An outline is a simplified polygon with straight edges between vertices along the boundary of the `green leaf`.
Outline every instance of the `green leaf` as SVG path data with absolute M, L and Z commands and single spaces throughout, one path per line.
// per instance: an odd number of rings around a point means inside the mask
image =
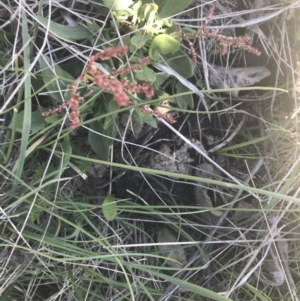
M 94 20 L 87 20 L 87 25 L 90 30 L 94 32 L 98 32 L 101 28 Z
M 69 26 L 60 24 L 50 20 L 50 21 L 46 18 L 40 16 L 36 16 L 35 18 L 46 27 L 48 27 L 48 23 L 49 21 L 49 26 L 50 32 L 51 32 L 60 38 L 63 39 L 71 41 L 81 40 L 91 38 L 92 34 L 89 30 L 82 26 Z
M 158 6 L 157 5 L 153 3 L 150 3 L 145 5 L 144 16 L 144 17 L 148 24 L 153 24 L 156 18 L 158 10 Z
M 91 127 L 92 131 L 89 131 L 88 138 L 88 140 L 92 148 L 92 149 L 100 158 L 102 160 L 108 161 L 109 155 L 109 149 L 112 143 L 113 143 L 113 139 L 106 138 L 109 137 L 114 138 L 116 135 L 116 127 L 114 123 L 112 123 L 106 130 L 103 125 L 100 121 L 96 121 L 91 124 Z
M 158 87 L 162 85 L 170 76 L 169 74 L 163 73 L 156 73 L 156 82 L 158 86 Z
M 143 66 L 141 71 L 136 72 L 135 78 L 140 81 L 150 82 L 154 83 L 156 80 L 156 76 L 153 70 L 146 66 Z
M 62 116 L 60 115 L 51 115 L 47 117 L 46 116 L 45 121 L 46 123 L 50 123 L 51 124 L 56 122 L 62 118 Z
M 129 44 L 128 49 L 129 54 L 130 53 L 134 53 L 136 51 L 136 47 L 131 44 Z
M 143 114 L 141 110 L 139 109 L 141 108 L 135 108 L 133 112 L 132 117 L 133 121 L 141 125 L 143 124 Z
M 113 10 L 114 11 L 124 10 L 128 8 L 129 6 L 133 4 L 133 1 L 131 0 L 103 0 L 103 4 L 108 8 Z
M 159 7 L 159 9 L 158 14 L 160 18 L 166 18 L 182 12 L 195 0 L 170 0 L 154 0 L 154 1 Z
M 137 49 L 140 48 L 140 45 L 139 45 L 142 39 L 142 33 L 139 31 L 137 32 L 132 36 L 130 40 L 131 44 L 137 48 Z
M 116 101 L 112 98 L 111 98 L 108 103 L 107 108 L 108 113 L 115 112 L 119 110 L 119 107 Z M 113 116 L 117 116 L 115 115 L 117 114 L 113 115 Z
M 165 26 L 170 28 L 173 27 L 174 24 L 171 19 L 164 19 L 162 24 L 163 28 Z
M 42 77 L 48 91 L 49 92 L 51 92 L 50 95 L 54 100 L 60 103 L 64 101 L 65 100 L 67 95 L 70 91 L 66 91 L 64 95 L 63 92 L 58 92 L 67 89 L 67 83 L 62 80 L 64 79 L 68 79 L 72 82 L 74 81 L 74 77 L 73 77 L 67 72 L 57 65 L 54 66 L 49 57 L 45 56 L 46 55 L 41 55 L 38 60 L 39 62 L 40 68 L 42 71 Z M 50 80 L 56 78 L 54 77 L 59 77 L 55 80 Z M 52 70 L 49 66 L 53 66 L 53 68 Z M 61 99 L 63 94 L 63 97 L 65 99 Z
M 180 108 L 185 109 L 187 108 L 187 106 L 192 109 L 193 109 L 194 105 L 193 98 L 192 94 L 187 94 L 189 95 L 177 96 L 176 99 L 177 103 Z M 190 92 L 190 90 L 180 82 L 178 82 L 175 87 L 176 89 L 176 93 L 180 94 L 178 93 Z
M 2 69 L 5 65 L 6 66 L 10 59 L 10 56 L 6 53 L 5 53 L 2 51 L 0 51 L 0 66 Z M 0 42 L 3 43 L 1 40 Z
M 127 36 L 122 36 L 122 39 L 124 46 L 129 46 L 131 42 L 131 39 L 129 35 L 125 35 Z
M 141 125 L 145 123 L 153 127 L 153 128 L 157 128 L 157 124 L 155 119 L 156 118 L 148 114 L 142 112 L 140 108 L 135 108 L 134 113 L 133 111 L 132 117 L 134 121 Z
M 139 31 L 138 31 L 131 37 L 130 42 L 136 49 L 140 49 L 141 48 L 151 39 L 152 35 L 151 33 L 148 33 L 144 35 Z
M 112 126 L 113 126 L 114 128 L 115 124 L 114 120 L 116 120 L 118 114 L 114 114 L 114 115 L 109 116 L 105 118 L 104 123 L 104 129 L 107 130 Z M 120 109 L 119 108 L 119 107 L 115 101 L 111 98 L 108 103 L 107 108 L 107 112 L 109 113 L 114 112 Z M 118 119 L 117 122 L 118 124 Z
M 149 51 L 149 55 L 151 59 L 157 60 L 159 59 L 159 55 L 165 55 L 179 51 L 180 45 L 179 41 L 167 34 L 160 34 L 155 37 L 152 41 Z
M 178 73 L 185 78 L 188 78 L 194 75 L 194 67 L 191 59 L 181 50 L 180 50 L 173 54 L 168 54 L 163 56 L 164 61 L 173 69 Z
M 155 117 L 149 115 L 144 113 L 143 116 L 143 122 L 149 125 L 154 128 L 157 128 L 157 123 Z
M 135 26 L 137 21 L 138 21 L 139 18 L 138 14 L 142 5 L 142 2 L 141 1 L 137 1 L 131 8 L 133 11 L 132 19 L 131 22 L 132 26 Z
M 117 214 L 118 209 L 117 204 L 117 203 L 113 197 L 109 194 L 108 194 L 105 199 L 102 206 L 102 210 L 105 218 L 107 221 L 113 221 L 115 218 Z
M 67 166 L 69 163 L 71 156 L 72 152 L 72 148 L 70 144 L 69 136 L 68 136 L 61 142 L 61 146 L 63 150 L 64 154 L 64 156 L 62 156 L 63 161 L 61 167 L 64 170 Z
M 45 128 L 46 124 L 44 118 L 39 110 L 36 111 L 31 114 L 31 122 L 30 131 L 32 134 L 36 133 L 41 130 Z M 24 117 L 24 111 L 22 111 L 17 114 L 16 125 L 16 131 L 20 133 L 22 133 Z M 13 125 L 10 125 L 10 129 L 11 127 Z

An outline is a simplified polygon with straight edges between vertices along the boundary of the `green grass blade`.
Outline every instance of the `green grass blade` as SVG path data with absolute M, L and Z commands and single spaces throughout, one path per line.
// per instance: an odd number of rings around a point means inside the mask
M 26 151 L 28 144 L 29 137 L 30 133 L 32 108 L 32 104 L 30 96 L 31 96 L 31 78 L 28 74 L 26 77 L 24 84 L 24 99 L 27 99 L 24 104 L 24 116 L 21 141 L 20 152 L 18 162 L 15 173 L 17 177 L 21 178 L 25 161 Z M 31 38 L 29 34 L 28 27 L 27 18 L 25 9 L 22 9 L 22 35 L 23 45 L 26 45 L 23 52 L 24 54 L 24 69 L 29 71 L 30 67 L 30 44 L 27 43 Z M 17 181 L 14 181 L 13 191 L 16 189 Z

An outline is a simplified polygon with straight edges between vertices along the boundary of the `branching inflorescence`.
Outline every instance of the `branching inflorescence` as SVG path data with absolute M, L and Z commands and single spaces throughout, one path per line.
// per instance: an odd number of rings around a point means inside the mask
M 112 92 L 115 102 L 121 107 L 130 105 L 128 93 L 140 93 L 144 94 L 146 98 L 150 98 L 154 95 L 154 91 L 152 87 L 152 83 L 147 82 L 140 84 L 134 82 L 129 82 L 126 77 L 121 77 L 133 71 L 141 71 L 143 66 L 149 65 L 149 58 L 147 57 L 138 60 L 136 64 L 117 70 L 113 67 L 109 75 L 99 70 L 95 62 L 98 60 L 108 60 L 114 57 L 121 57 L 127 53 L 127 47 L 114 47 L 108 48 L 91 56 L 87 66 L 79 77 L 68 87 L 71 93 L 71 98 L 58 107 L 44 112 L 42 116 L 48 116 L 60 112 L 68 107 L 71 112 L 68 117 L 70 128 L 75 129 L 80 125 L 80 119 L 79 104 L 86 99 L 78 94 L 76 91 L 80 83 L 91 81 L 101 88 L 105 92 Z M 205 37 L 217 40 L 221 48 L 221 55 L 226 54 L 230 46 L 242 49 L 259 56 L 261 53 L 255 48 L 249 45 L 249 37 L 235 37 L 220 35 L 214 30 L 209 30 L 207 26 L 213 16 L 215 7 L 213 5 L 208 12 L 206 19 L 199 30 L 194 33 L 188 33 L 180 34 L 180 27 L 172 36 L 183 39 L 188 42 L 194 66 L 197 66 L 197 54 L 195 49 L 191 40 L 198 37 Z M 171 122 L 176 122 L 169 114 L 161 114 L 159 111 L 151 110 L 149 106 L 142 106 L 141 109 L 145 114 L 154 115 L 158 118 L 163 118 Z
M 245 36 L 241 37 L 236 37 L 221 35 L 214 30 L 213 29 L 209 30 L 207 26 L 211 19 L 214 13 L 215 7 L 212 5 L 207 14 L 206 18 L 201 27 L 196 33 L 188 34 L 183 34 L 183 38 L 189 45 L 190 50 L 189 52 L 192 57 L 194 65 L 197 65 L 197 55 L 193 44 L 190 39 L 198 37 L 204 37 L 211 38 L 217 40 L 221 48 L 221 54 L 224 55 L 227 53 L 229 47 L 231 46 L 235 48 L 239 48 L 258 56 L 262 53 L 258 49 L 253 47 L 249 45 L 250 37 Z
M 116 70 L 114 67 L 109 75 L 97 69 L 95 62 L 100 59 L 105 60 L 111 59 L 113 57 L 120 57 L 127 53 L 127 47 L 119 47 L 117 48 L 108 48 L 91 56 L 87 66 L 80 76 L 71 84 L 67 86 L 71 92 L 71 98 L 58 107 L 47 111 L 43 113 L 43 116 L 47 116 L 59 112 L 68 107 L 71 112 L 68 117 L 70 128 L 75 129 L 79 126 L 80 120 L 79 104 L 84 101 L 84 97 L 80 96 L 76 91 L 79 84 L 83 82 L 87 83 L 90 79 L 105 92 L 111 92 L 116 102 L 120 107 L 129 105 L 130 101 L 128 95 L 125 93 L 143 93 L 147 98 L 151 98 L 154 94 L 152 83 L 137 84 L 136 82 L 128 82 L 127 78 L 118 79 L 119 75 L 127 74 L 132 71 L 140 71 L 144 65 L 149 64 L 149 58 L 145 58 L 138 60 L 138 63 L 122 69 Z

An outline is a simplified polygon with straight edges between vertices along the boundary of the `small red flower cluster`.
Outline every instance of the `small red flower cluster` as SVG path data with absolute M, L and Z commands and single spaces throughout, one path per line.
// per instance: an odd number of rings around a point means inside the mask
M 121 57 L 125 54 L 127 53 L 127 47 L 123 46 L 116 48 L 113 47 L 104 49 L 103 51 L 99 52 L 94 55 L 90 56 L 90 57 L 89 61 L 92 62 L 96 61 L 100 59 L 102 60 L 106 60 L 110 59 L 115 56 L 117 57 Z
M 242 37 L 236 37 L 226 36 L 218 34 L 215 30 L 208 30 L 207 26 L 211 19 L 216 8 L 212 5 L 207 14 L 206 18 L 201 27 L 194 35 L 187 34 L 183 34 L 183 38 L 189 45 L 190 50 L 189 52 L 192 57 L 194 65 L 197 65 L 197 55 L 193 44 L 190 40 L 190 38 L 200 37 L 204 37 L 211 38 L 217 40 L 221 48 L 221 54 L 224 55 L 227 53 L 229 47 L 231 46 L 235 48 L 240 48 L 253 54 L 258 56 L 262 53 L 258 49 L 253 47 L 248 44 L 250 39 L 248 36 Z
M 210 21 L 213 15 L 215 10 L 215 6 L 211 6 L 207 14 L 206 21 L 202 24 L 202 28 L 198 30 L 196 36 L 201 37 L 207 37 L 212 38 L 218 41 L 220 46 L 221 46 L 221 54 L 224 55 L 228 52 L 228 47 L 232 46 L 235 48 L 240 48 L 258 56 L 262 53 L 258 51 L 258 49 L 248 45 L 250 38 L 246 36 L 244 37 L 238 37 L 226 36 L 218 34 L 217 34 L 215 30 L 208 31 L 207 25 Z
M 143 93 L 147 98 L 151 98 L 154 94 L 152 83 L 137 84 L 136 82 L 128 82 L 127 78 L 119 79 L 116 76 L 127 74 L 132 71 L 141 71 L 143 66 L 149 65 L 149 58 L 145 58 L 138 60 L 137 64 L 132 65 L 128 67 L 117 70 L 114 67 L 109 75 L 103 72 L 98 70 L 94 62 L 99 59 L 104 60 L 108 60 L 115 56 L 120 57 L 127 53 L 127 47 L 121 47 L 117 48 L 108 48 L 90 57 L 88 65 L 81 75 L 72 84 L 67 86 L 71 92 L 71 98 L 57 108 L 51 109 L 43 113 L 43 116 L 48 116 L 59 112 L 68 107 L 72 111 L 68 117 L 71 129 L 75 129 L 79 126 L 80 120 L 79 104 L 84 101 L 84 97 L 81 97 L 76 91 L 80 82 L 89 82 L 88 74 L 92 77 L 92 81 L 98 86 L 102 88 L 103 92 L 112 92 L 115 100 L 119 106 L 126 106 L 130 104 L 130 100 L 126 92 L 133 93 Z
M 132 65 L 126 68 L 117 70 L 114 68 L 112 68 L 111 73 L 111 75 L 115 76 L 120 75 L 127 74 L 131 72 L 132 71 L 137 71 L 137 72 L 142 70 L 142 66 L 147 66 L 145 65 L 149 64 L 149 57 L 144 57 L 146 58 L 140 59 L 138 60 L 137 64 Z
M 221 54 L 224 55 L 228 52 L 228 47 L 232 46 L 235 48 L 239 48 L 249 52 L 255 55 L 260 56 L 261 52 L 256 48 L 253 47 L 248 44 L 250 38 L 246 36 L 242 37 L 234 37 L 217 34 L 215 30 L 211 30 L 210 32 L 205 32 L 201 30 L 199 30 L 197 34 L 197 36 L 202 36 L 212 38 L 218 41 L 220 46 L 221 46 Z
M 133 93 L 143 93 L 147 98 L 151 98 L 154 94 L 152 87 L 152 83 L 137 84 L 136 82 L 130 82 L 130 84 L 126 78 L 119 80 L 116 76 L 127 74 L 132 71 L 141 71 L 142 67 L 149 63 L 149 58 L 140 59 L 137 64 L 135 64 L 123 69 L 117 70 L 114 68 L 112 69 L 111 74 L 108 75 L 101 71 L 97 70 L 96 66 L 93 63 L 94 59 L 103 57 L 107 60 L 108 54 L 102 56 L 96 55 L 92 57 L 86 70 L 86 73 L 91 75 L 95 84 L 103 89 L 104 92 L 112 92 L 115 100 L 119 106 L 126 106 L 130 104 L 129 98 L 125 91 Z M 121 48 L 117 49 L 115 55 L 119 55 L 124 53 L 127 48 L 122 46 Z M 115 48 L 108 48 L 109 55 L 113 54 L 115 53 L 111 50 Z

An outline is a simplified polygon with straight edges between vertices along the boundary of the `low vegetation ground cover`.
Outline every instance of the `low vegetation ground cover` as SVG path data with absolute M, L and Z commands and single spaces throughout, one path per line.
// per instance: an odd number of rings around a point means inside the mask
M 300 1 L 227 1 L 119 0 L 27 1 L 14 2 L 5 0 L 0 3 L 0 221 L 1 225 L 0 246 L 0 300 L 273 300 L 299 300 L 299 189 L 300 185 L 299 116 L 299 52 L 300 32 L 299 13 Z

